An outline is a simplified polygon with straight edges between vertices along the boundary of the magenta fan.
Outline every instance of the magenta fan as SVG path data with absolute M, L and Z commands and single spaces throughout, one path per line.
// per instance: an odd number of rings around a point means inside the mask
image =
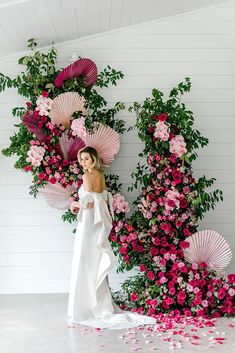
M 55 124 L 61 124 L 67 128 L 71 127 L 70 126 L 72 115 L 75 112 L 81 112 L 81 115 L 85 116 L 89 113 L 85 107 L 86 102 L 85 98 L 79 95 L 78 93 L 74 92 L 67 92 L 59 95 L 55 98 L 54 97 L 52 105 L 49 116 L 50 114 L 51 121 Z
M 81 138 L 77 137 L 72 138 L 74 137 L 69 138 L 67 132 L 63 132 L 60 138 L 59 139 L 59 143 L 64 159 L 65 159 L 69 161 L 73 161 L 77 160 L 77 154 L 80 149 L 86 146 L 85 145 L 84 141 Z
M 60 184 L 59 183 L 53 184 L 48 183 L 43 187 L 39 189 L 39 194 L 43 196 L 51 207 L 61 210 L 68 209 L 71 203 L 69 199 L 71 194 L 72 194 L 76 191 L 76 187 L 74 183 L 71 187 L 69 185 L 65 188 Z
M 40 118 L 38 118 L 33 112 L 32 114 L 28 112 L 22 117 L 22 123 L 28 128 L 29 132 L 34 133 L 38 139 L 38 140 L 42 141 L 45 139 L 46 135 L 38 125 Z
M 86 86 L 90 86 L 94 84 L 97 80 L 98 74 L 96 65 L 92 60 L 85 58 L 83 58 L 76 61 L 62 70 L 56 78 L 54 82 L 55 86 L 59 88 L 63 85 L 64 81 L 69 80 L 73 78 L 77 78 L 81 77 L 83 79 Z
M 232 257 L 232 253 L 229 246 L 227 242 L 221 235 L 216 232 L 212 230 L 204 230 L 198 232 L 187 238 L 187 240 L 190 244 L 188 248 L 184 250 L 184 256 L 187 261 L 191 263 L 195 262 L 198 264 L 205 262 L 209 268 L 220 271 L 226 267 L 230 262 Z
M 111 164 L 114 159 L 114 155 L 119 151 L 120 145 L 120 140 L 119 135 L 116 131 L 111 128 L 100 123 L 95 123 L 94 125 L 94 129 L 92 133 L 88 133 L 82 138 L 86 145 L 86 146 L 90 146 L 95 148 L 100 156 L 102 161 L 103 165 L 107 167 L 111 165 Z

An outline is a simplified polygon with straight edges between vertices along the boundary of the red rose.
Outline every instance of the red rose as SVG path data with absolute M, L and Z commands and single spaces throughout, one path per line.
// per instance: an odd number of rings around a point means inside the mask
M 69 161 L 67 160 L 63 160 L 62 165 L 64 167 L 66 167 L 69 163 Z
M 175 163 L 177 158 L 176 154 L 173 154 L 171 155 L 169 161 L 170 159 L 170 162 L 174 164 Z
M 224 288 L 220 288 L 218 292 L 218 299 L 223 299 L 226 295 L 226 290 Z
M 166 300 L 167 305 L 169 306 L 173 304 L 174 303 L 174 299 L 170 297 L 167 297 Z
M 161 245 L 160 244 L 160 242 L 159 238 L 155 237 L 153 240 L 153 243 L 157 246 Z
M 205 262 L 201 262 L 200 264 L 199 262 L 199 267 L 203 268 L 204 269 L 208 267 L 207 263 Z
M 158 120 L 158 115 L 156 114 L 154 114 L 153 117 L 154 120 Z
M 188 207 L 188 203 L 186 199 L 184 199 L 180 201 L 180 208 L 187 208 Z
M 154 126 L 150 126 L 149 129 L 149 130 L 152 134 L 155 130 Z
M 45 179 L 46 175 L 46 174 L 41 172 L 41 173 L 38 174 L 38 178 L 41 180 Z
M 161 229 L 166 232 L 166 231 L 169 232 L 171 228 L 170 224 L 166 223 L 162 223 L 161 225 Z
M 235 274 L 228 274 L 227 278 L 229 283 L 235 283 Z
M 29 107 L 33 106 L 32 105 L 32 104 L 29 100 L 27 103 L 26 101 L 26 106 Z
M 188 228 L 184 228 L 183 230 L 183 234 L 186 236 L 187 236 L 191 233 L 190 232 Z
M 189 242 L 185 241 L 181 241 L 180 243 L 180 247 L 183 249 L 185 249 L 189 247 Z
M 173 170 L 172 176 L 174 180 L 176 183 L 176 184 L 180 184 L 182 180 L 181 175 L 181 173 L 179 171 L 175 170 L 174 172 Z
M 132 292 L 130 298 L 132 301 L 137 301 L 139 298 L 137 293 L 136 292 Z
M 159 121 L 166 121 L 168 117 L 169 116 L 165 113 L 163 113 L 159 115 L 158 118 Z
M 146 266 L 144 264 L 140 264 L 139 267 L 141 272 L 147 271 L 146 270 Z
M 46 98 L 48 97 L 48 92 L 44 91 L 42 91 L 41 95 Z
M 26 165 L 25 167 L 24 165 L 24 170 L 27 171 L 31 171 L 33 169 L 31 165 Z
M 154 273 L 152 271 L 148 271 L 147 274 L 148 279 L 154 280 L 155 278 Z
M 158 254 L 159 251 L 158 248 L 152 247 L 154 248 L 150 248 L 152 249 L 150 250 L 152 255 L 154 256 Z
M 177 300 L 178 304 L 182 304 L 180 305 L 184 304 L 186 297 L 186 295 L 184 291 L 180 291 L 177 296 Z
M 57 180 L 55 179 L 57 178 L 53 177 L 49 179 L 49 181 L 51 184 L 55 184 Z

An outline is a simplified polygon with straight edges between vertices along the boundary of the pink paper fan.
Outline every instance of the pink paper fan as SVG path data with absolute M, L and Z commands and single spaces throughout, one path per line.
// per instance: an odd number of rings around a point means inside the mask
M 74 112 L 82 112 L 80 113 L 84 116 L 85 116 L 89 113 L 85 107 L 86 102 L 85 98 L 79 95 L 78 93 L 74 92 L 67 92 L 59 95 L 54 99 L 52 104 L 49 116 L 54 124 L 61 124 L 68 128 L 70 127 L 70 123 L 71 117 Z
M 67 209 L 68 209 L 71 203 L 69 200 L 70 197 L 77 189 L 74 183 L 72 186 L 68 186 L 64 189 L 61 184 L 57 183 L 56 184 L 52 184 L 48 183 L 43 187 L 39 190 L 39 195 L 40 195 L 44 196 L 48 204 L 52 207 L 60 210 Z
M 77 137 L 72 138 L 74 137 L 69 138 L 67 132 L 63 132 L 60 138 L 59 139 L 59 143 L 61 150 L 63 154 L 64 159 L 71 161 L 73 161 L 77 160 L 77 154 L 80 149 L 86 146 L 85 145 L 84 141 L 81 138 Z
M 46 135 L 38 125 L 40 118 L 33 113 L 32 114 L 28 112 L 22 117 L 22 123 L 28 128 L 29 132 L 34 133 L 38 139 L 38 140 L 42 141 L 45 139 Z
M 93 61 L 87 58 L 83 58 L 76 61 L 62 70 L 56 78 L 54 82 L 55 86 L 59 88 L 63 85 L 64 81 L 69 80 L 73 78 L 78 78 L 80 77 L 84 79 L 84 82 L 86 86 L 90 86 L 92 85 L 97 81 L 98 73 L 96 65 Z
M 191 263 L 195 262 L 198 264 L 202 262 L 206 262 L 209 268 L 216 270 L 221 270 L 227 266 L 230 262 L 232 257 L 232 253 L 229 246 L 227 242 L 221 235 L 216 232 L 212 230 L 204 230 L 198 232 L 187 238 L 187 240 L 190 244 L 188 248 L 183 250 L 185 259 Z
M 103 165 L 107 167 L 111 165 L 111 164 L 114 159 L 114 155 L 119 151 L 120 145 L 120 140 L 119 135 L 116 131 L 111 128 L 100 123 L 95 123 L 93 133 L 87 133 L 83 138 L 84 143 L 85 141 L 86 146 L 90 146 L 95 148 L 97 151 L 102 161 Z

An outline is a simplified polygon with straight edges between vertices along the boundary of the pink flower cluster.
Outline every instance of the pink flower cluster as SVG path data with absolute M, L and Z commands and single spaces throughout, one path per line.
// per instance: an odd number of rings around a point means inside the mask
M 48 98 L 48 94 L 47 92 L 43 92 L 42 95 L 40 95 L 36 102 L 37 106 L 35 109 L 37 111 L 39 111 L 39 115 L 42 116 L 48 116 L 49 114 L 49 112 L 48 112 L 51 108 L 53 101 L 52 99 Z
M 158 121 L 156 125 L 156 129 L 154 134 L 155 138 L 160 139 L 162 141 L 167 141 L 169 138 L 169 126 L 165 123 L 163 122 L 165 121 Z
M 75 136 L 81 137 L 86 136 L 87 133 L 85 125 L 85 119 L 86 118 L 82 117 L 73 120 L 71 126 L 72 131 L 72 135 Z
M 118 214 L 121 213 L 128 213 L 130 211 L 128 203 L 122 195 L 118 193 L 116 193 L 113 197 L 113 206 L 114 212 Z
M 171 139 L 170 144 L 170 152 L 176 155 L 176 157 L 180 157 L 185 153 L 187 152 L 186 145 L 185 141 L 184 140 L 183 136 L 179 135 L 178 135 Z
M 46 150 L 41 146 L 34 145 L 33 147 L 32 145 L 27 153 L 28 157 L 27 156 L 26 161 L 31 163 L 32 165 L 36 167 L 40 166 L 40 165 L 42 161 Z

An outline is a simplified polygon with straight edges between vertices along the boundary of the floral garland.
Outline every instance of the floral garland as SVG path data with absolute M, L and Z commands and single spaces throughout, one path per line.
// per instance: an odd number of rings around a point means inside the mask
M 118 303 L 139 313 L 145 313 L 153 316 L 161 312 L 171 312 L 177 315 L 182 314 L 189 316 L 194 315 L 198 316 L 211 315 L 217 317 L 224 315 L 233 315 L 235 311 L 235 274 L 230 274 L 214 271 L 212 263 L 206 263 L 198 257 L 191 263 L 187 262 L 184 255 L 190 244 L 190 239 L 197 230 L 199 219 L 222 198 L 222 192 L 218 189 L 210 193 L 206 193 L 206 188 L 212 185 L 215 179 L 208 179 L 204 176 L 196 180 L 193 176 L 191 162 L 196 159 L 197 155 L 195 151 L 199 146 L 204 146 L 209 142 L 197 130 L 193 130 L 193 116 L 180 101 L 182 94 L 190 90 L 190 79 L 185 80 L 170 92 L 170 98 L 164 103 L 162 92 L 154 89 L 152 98 L 146 99 L 142 105 L 135 103 L 131 110 L 135 111 L 137 115 L 136 127 L 140 137 L 145 144 L 144 150 L 139 157 L 146 157 L 147 163 L 138 164 L 136 171 L 132 174 L 134 182 L 131 188 L 141 186 L 141 193 L 134 202 L 135 210 L 130 218 L 117 221 L 111 237 L 115 249 L 120 259 L 119 271 L 129 270 L 133 268 L 139 268 L 138 274 L 127 279 L 122 285 L 122 290 L 114 294 Z

